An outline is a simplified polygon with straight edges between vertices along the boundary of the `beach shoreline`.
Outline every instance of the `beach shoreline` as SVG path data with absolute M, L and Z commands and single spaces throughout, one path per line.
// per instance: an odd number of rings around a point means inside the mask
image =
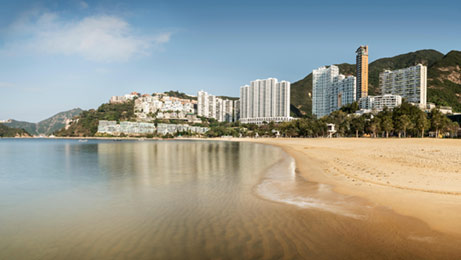
M 351 138 L 325 139 L 299 139 L 269 138 L 253 139 L 229 139 L 233 141 L 253 142 L 277 146 L 281 148 L 296 160 L 296 172 L 307 180 L 332 186 L 334 191 L 344 195 L 359 197 L 368 201 L 377 207 L 384 207 L 404 216 L 414 217 L 426 223 L 433 229 L 437 231 L 457 236 L 461 235 L 461 222 L 459 222 L 459 213 L 461 213 L 461 168 L 458 164 L 461 159 L 461 140 L 451 139 L 362 139 Z

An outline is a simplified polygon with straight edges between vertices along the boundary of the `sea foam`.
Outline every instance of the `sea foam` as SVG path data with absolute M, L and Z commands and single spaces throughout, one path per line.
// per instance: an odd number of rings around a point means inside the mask
M 296 170 L 296 164 L 294 158 L 287 155 L 271 166 L 267 171 L 265 176 L 261 183 L 257 185 L 256 190 L 257 194 L 266 199 L 277 202 L 293 205 L 301 208 L 321 210 L 357 219 L 364 219 L 366 216 L 360 213 L 362 207 L 350 197 L 333 192 L 330 185 L 311 182 L 306 180 L 302 177 L 297 175 Z

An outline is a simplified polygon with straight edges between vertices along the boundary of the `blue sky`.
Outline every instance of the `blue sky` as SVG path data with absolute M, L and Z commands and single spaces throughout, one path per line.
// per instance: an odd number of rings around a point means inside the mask
M 0 119 L 13 119 L 37 122 L 58 112 L 78 107 L 85 109 L 94 108 L 107 101 L 113 95 L 120 95 L 133 91 L 149 93 L 171 90 L 177 90 L 193 94 L 202 89 L 217 95 L 239 96 L 239 87 L 255 79 L 272 77 L 293 82 L 304 77 L 317 67 L 342 62 L 355 63 L 354 50 L 363 43 L 370 46 L 370 61 L 422 49 L 435 49 L 444 53 L 454 49 L 461 50 L 461 3 L 457 1 L 381 1 L 377 4 L 370 1 L 120 1 L 0 1 Z

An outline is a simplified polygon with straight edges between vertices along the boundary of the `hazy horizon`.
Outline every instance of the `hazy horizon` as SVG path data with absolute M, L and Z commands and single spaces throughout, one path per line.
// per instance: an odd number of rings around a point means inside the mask
M 133 3 L 126 1 L 70 1 L 66 3 L 55 1 L 16 1 L 4 3 L 0 12 L 0 91 L 2 98 L 0 109 L 0 120 L 11 118 L 22 121 L 37 122 L 62 111 L 79 107 L 83 109 L 96 108 L 114 95 L 120 95 L 133 91 L 148 93 L 176 90 L 194 95 L 201 89 L 216 95 L 238 96 L 240 86 L 258 78 L 274 77 L 292 82 L 301 79 L 320 66 L 344 62 L 355 63 L 355 50 L 359 45 L 368 44 L 370 49 L 370 61 L 423 49 L 434 49 L 445 54 L 451 50 L 461 49 L 461 37 L 457 32 L 461 26 L 458 15 L 461 11 L 461 3 L 453 1 L 432 2 L 424 1 L 370 3 L 363 1 L 346 2 L 332 1 L 327 3 L 298 1 L 281 2 L 277 1 L 190 2 L 184 1 L 140 1 Z

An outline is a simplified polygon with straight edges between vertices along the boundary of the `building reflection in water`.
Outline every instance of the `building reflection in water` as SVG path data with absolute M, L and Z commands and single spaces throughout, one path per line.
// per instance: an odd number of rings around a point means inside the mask
M 267 158 L 271 152 L 266 146 L 232 142 L 168 141 L 158 141 L 154 142 L 137 142 L 103 143 L 97 143 L 97 152 L 99 172 L 109 180 L 116 180 L 125 179 L 126 181 L 117 183 L 118 188 L 122 186 L 162 186 L 177 183 L 197 183 L 204 184 L 218 177 L 226 178 L 231 182 L 227 185 L 235 185 L 240 178 L 245 178 L 241 171 L 261 170 L 257 164 L 262 163 L 260 158 Z

